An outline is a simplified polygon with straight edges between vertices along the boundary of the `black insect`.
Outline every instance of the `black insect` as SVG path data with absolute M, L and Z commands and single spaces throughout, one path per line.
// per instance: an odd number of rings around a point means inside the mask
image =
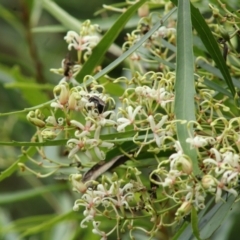
M 225 61 L 227 60 L 228 50 L 228 46 L 226 42 L 227 42 L 225 39 L 221 38 L 219 38 L 218 41 L 220 44 L 223 44 L 223 57 Z
M 144 23 L 143 22 L 140 26 L 140 30 L 143 35 L 144 35 L 150 30 L 150 26 Z
M 80 162 L 73 162 L 69 164 L 70 167 L 74 167 L 79 168 L 82 166 Z
M 74 65 L 74 61 L 73 63 L 69 58 L 69 56 L 68 56 L 64 59 L 63 64 L 63 68 L 64 72 L 63 73 L 65 77 L 71 77 L 73 73 L 72 69 Z
M 96 96 L 93 96 L 89 98 L 89 102 L 93 102 L 94 103 L 94 107 L 97 109 L 99 114 L 103 113 L 106 106 L 106 104 L 103 100 Z

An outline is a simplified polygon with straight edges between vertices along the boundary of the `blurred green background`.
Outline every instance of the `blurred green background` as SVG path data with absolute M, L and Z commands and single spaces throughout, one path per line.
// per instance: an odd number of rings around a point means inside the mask
M 50 72 L 49 68 L 59 68 L 62 60 L 67 54 L 67 45 L 63 39 L 66 33 L 70 28 L 62 25 L 50 12 L 43 8 L 41 0 L 0 0 L 0 113 L 11 112 L 21 110 L 34 104 L 41 104 L 51 99 L 53 86 L 62 78 Z M 66 179 L 57 180 L 54 176 L 44 179 L 39 179 L 32 175 L 17 172 L 0 183 L 0 239 L 6 240 L 25 239 L 37 240 L 42 239 L 55 239 L 59 240 L 70 239 L 100 239 L 91 233 L 91 229 L 81 229 L 79 225 L 82 218 L 81 211 L 72 213 L 72 207 L 78 196 L 71 191 L 71 187 Z M 103 13 L 94 17 L 95 12 L 101 9 L 103 3 L 107 4 L 116 3 L 122 1 L 98 0 L 85 1 L 81 0 L 57 0 L 56 3 L 69 14 L 80 21 L 90 19 L 103 25 L 105 31 L 113 24 L 109 17 L 115 18 L 115 14 Z M 30 141 L 35 129 L 26 120 L 26 113 L 21 113 L 0 117 L 0 142 L 19 141 Z M 220 230 L 216 233 L 214 238 L 219 240 L 238 239 L 238 221 L 240 217 L 240 206 L 237 202 Z M 17 157 L 21 153 L 20 148 L 4 146 L 0 146 L 0 172 L 16 161 Z M 61 149 L 56 147 L 45 149 L 51 158 L 66 161 L 61 154 Z M 34 94 L 33 82 L 44 86 L 40 97 Z M 121 46 L 124 40 L 124 33 L 115 41 Z M 76 172 L 75 168 L 69 168 L 69 172 Z M 24 231 L 27 236 L 20 236 Z M 49 26 L 54 26 L 54 28 L 45 29 Z M 145 239 L 142 235 L 137 239 Z M 113 235 L 111 239 L 117 239 Z M 127 235 L 122 239 L 128 239 Z
M 62 39 L 71 28 L 65 27 L 43 7 L 42 1 L 22 0 L 0 0 L 0 7 L 0 113 L 17 111 L 33 105 L 43 103 L 51 99 L 53 86 L 62 78 L 52 73 L 48 69 L 61 67 L 61 62 L 68 52 L 66 42 Z M 90 228 L 82 230 L 79 226 L 82 216 L 81 211 L 76 213 L 72 212 L 72 207 L 78 196 L 71 191 L 71 186 L 64 176 L 58 180 L 54 176 L 44 179 L 40 179 L 30 174 L 18 172 L 0 182 L 0 239 L 8 240 L 13 239 L 85 239 L 98 239 L 98 236 L 93 235 Z M 29 141 L 36 129 L 26 121 L 26 113 L 1 116 L 0 121 L 0 142 L 19 141 Z M 89 1 L 69 0 L 71 1 L 60 0 L 55 2 L 69 14 L 81 22 L 87 19 L 93 19 L 97 22 L 102 16 L 94 16 L 95 12 L 101 9 L 103 3 L 108 4 L 112 1 L 93 0 Z M 4 170 L 17 160 L 18 155 L 22 153 L 20 148 L 0 145 L 0 172 Z M 61 157 L 61 149 L 55 147 L 46 150 L 50 158 L 70 161 Z M 34 94 L 34 88 L 29 85 L 35 83 L 44 86 L 40 97 Z M 25 237 L 20 234 L 32 227 L 41 228 L 35 229 L 33 233 L 28 233 Z M 47 27 L 52 25 L 54 29 L 41 32 L 40 27 Z M 69 173 L 76 173 L 75 168 L 69 168 Z M 40 30 L 34 31 L 37 26 Z

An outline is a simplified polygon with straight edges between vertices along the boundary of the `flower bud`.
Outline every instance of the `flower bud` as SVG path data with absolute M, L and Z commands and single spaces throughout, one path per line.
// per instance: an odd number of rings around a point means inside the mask
M 76 191 L 80 193 L 85 193 L 87 189 L 87 186 L 81 181 L 82 179 L 82 175 L 80 174 L 71 174 L 69 177 L 69 179 L 72 183 L 73 187 L 73 191 Z
M 48 116 L 46 120 L 45 121 L 46 123 L 52 125 L 53 126 L 57 126 L 58 124 L 56 120 L 55 116 Z
M 58 97 L 60 104 L 65 105 L 68 101 L 69 96 L 69 92 L 68 85 L 63 83 L 58 85 L 53 89 L 55 90 L 53 90 L 55 97 L 58 93 L 59 95 Z
M 77 103 L 80 98 L 79 94 L 75 93 L 77 92 L 72 92 L 70 96 L 69 95 L 68 104 L 68 108 L 71 110 L 75 110 L 77 106 Z
M 18 166 L 23 173 L 26 169 L 24 164 L 22 163 L 18 163 Z
M 191 174 L 192 172 L 192 164 L 191 160 L 187 159 L 184 157 L 180 157 L 176 162 L 176 167 L 178 170 L 184 172 L 182 173 Z
M 50 72 L 52 72 L 59 75 L 63 75 L 63 71 L 64 73 L 63 68 L 54 69 L 52 68 L 51 67 Z
M 54 130 L 48 129 L 44 129 L 41 133 L 42 137 L 45 139 L 50 139 L 48 140 L 55 139 L 57 135 L 56 132 L 52 131 Z
M 38 118 L 39 114 L 36 114 L 39 112 L 36 112 L 37 110 L 34 112 L 35 111 L 30 111 L 27 116 L 27 120 L 33 124 L 34 125 L 38 127 L 43 128 L 45 125 L 46 124 L 42 119 Z M 41 115 L 40 117 L 42 117 Z
M 161 151 L 160 148 L 156 148 L 150 147 L 148 150 L 148 152 L 150 152 L 154 154 L 157 154 Z M 164 146 L 163 145 L 163 147 L 164 147 Z
M 141 6 L 138 10 L 138 15 L 140 18 L 148 16 L 149 12 L 149 9 L 148 4 L 145 4 Z
M 45 126 L 45 122 L 41 120 L 36 118 L 32 118 L 30 121 L 31 123 L 38 127 L 43 128 Z
M 190 212 L 192 208 L 192 203 L 190 201 L 186 201 L 184 202 L 183 202 L 181 206 L 180 206 L 175 214 L 177 220 L 179 220 L 183 217 L 190 213 Z
M 63 105 L 65 105 L 68 101 L 69 96 L 69 92 L 67 86 L 65 84 L 61 84 L 61 92 L 59 96 L 59 102 Z
M 215 187 L 216 183 L 215 185 L 215 180 L 213 176 L 209 175 L 205 175 L 201 178 L 203 179 L 201 180 L 203 188 L 208 189 L 212 189 L 210 188 Z

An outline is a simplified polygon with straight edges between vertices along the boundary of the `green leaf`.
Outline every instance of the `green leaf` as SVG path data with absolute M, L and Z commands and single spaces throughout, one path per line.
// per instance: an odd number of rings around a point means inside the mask
M 191 221 L 193 233 L 195 237 L 199 240 L 201 240 L 199 231 L 198 226 L 198 217 L 197 212 L 194 206 L 192 207 L 191 216 Z
M 32 6 L 31 5 L 30 21 L 31 26 L 35 26 L 39 23 L 42 13 L 43 10 L 41 1 L 28 1 Z
M 184 234 L 186 230 L 189 225 L 190 224 L 186 221 L 184 221 L 184 222 L 181 227 L 180 227 L 176 233 L 171 239 L 172 240 L 179 240 L 179 237 L 183 234 Z M 183 240 L 187 240 L 186 239 L 188 240 L 189 239 L 187 238 Z
M 205 239 L 210 239 L 210 238 L 215 231 L 219 228 L 223 221 L 226 217 L 230 210 L 235 200 L 235 198 L 232 194 L 231 196 L 229 196 L 226 202 L 220 202 L 215 205 L 201 220 L 199 226 L 200 233 L 202 238 Z
M 218 44 L 215 39 L 210 29 L 201 14 L 200 11 L 191 4 L 191 16 L 193 27 L 195 28 L 207 50 L 217 65 L 221 72 L 234 98 L 235 94 L 235 89 L 229 72 L 225 61 L 219 48 Z M 174 4 L 178 4 L 178 0 L 171 0 Z
M 215 39 L 210 29 L 201 14 L 199 10 L 192 5 L 191 6 L 192 20 L 194 27 L 197 31 L 201 39 L 209 53 L 219 68 L 229 88 L 232 93 L 233 97 L 235 96 L 235 89 L 228 69 L 225 61 L 219 48 L 218 44 Z
M 12 89 L 19 89 L 31 91 L 33 90 L 35 92 L 34 90 L 52 90 L 54 87 L 54 85 L 50 84 L 40 84 L 32 82 L 15 82 L 13 83 L 7 83 L 3 86 L 5 86 L 5 88 Z M 42 94 L 41 95 L 42 97 Z
M 0 204 L 0 205 L 4 204 L 8 204 L 32 198 L 43 194 L 49 192 L 58 191 L 63 190 L 68 188 L 68 186 L 66 185 L 49 185 L 51 186 L 47 186 L 35 188 L 29 190 L 25 190 L 12 193 L 1 193 Z
M 213 74 L 220 79 L 224 80 L 223 76 L 222 75 L 220 70 L 203 61 L 199 60 L 197 63 L 200 67 L 208 72 L 212 73 Z M 240 83 L 238 79 L 234 78 L 232 78 L 233 83 L 235 87 L 240 88 Z M 231 92 L 228 91 L 230 95 L 232 98 Z
M 76 219 L 78 213 L 71 211 L 68 212 L 63 214 L 62 214 L 52 218 L 48 221 L 43 222 L 33 227 L 28 228 L 26 231 L 25 230 L 21 236 L 21 240 L 24 236 L 32 235 L 30 234 L 35 234 L 49 229 L 55 225 L 65 220 L 72 219 Z
M 45 26 L 40 26 L 34 27 L 30 30 L 34 33 L 54 33 L 65 32 L 70 28 L 65 26 L 59 25 L 47 25 Z M 101 30 L 106 31 L 111 28 L 113 24 L 117 19 L 118 16 L 116 15 L 112 15 L 114 16 L 108 16 L 107 18 L 103 18 L 91 19 L 92 24 L 98 24 L 101 28 Z M 139 20 L 139 17 L 136 15 L 129 20 L 125 27 L 125 29 L 128 28 L 135 28 Z M 78 27 L 75 31 L 79 31 L 79 27 L 81 23 L 83 20 L 80 22 L 79 20 L 78 23 Z
M 226 202 L 220 202 L 216 204 L 212 207 L 213 201 L 214 203 L 214 198 L 213 198 L 209 201 L 204 209 L 198 214 L 198 228 L 202 239 L 210 239 L 213 233 L 219 228 L 227 214 L 231 208 L 235 200 L 235 198 L 232 194 L 227 200 Z M 178 233 L 175 234 L 179 237 L 174 239 L 179 240 L 193 239 L 193 231 L 190 225 L 189 224 L 186 228 L 184 224 L 184 230 L 179 234 Z M 225 194 L 225 198 L 226 196 L 228 194 Z M 182 230 L 181 228 L 179 231 Z
M 15 86 L 18 84 L 22 85 L 21 89 L 22 95 L 30 105 L 31 106 L 33 106 L 47 101 L 48 99 L 42 90 L 38 87 L 32 88 L 30 92 L 29 89 L 29 87 L 33 85 L 31 84 L 35 84 L 35 79 L 28 77 L 22 75 L 18 66 L 16 66 L 11 69 L 10 73 L 14 80 L 16 84 Z M 13 87 L 14 83 L 13 83 L 8 83 L 11 84 Z M 27 85 L 26 83 L 27 81 L 28 83 Z M 25 84 L 25 87 L 23 87 L 24 85 Z M 8 86 L 10 85 L 5 85 Z
M 231 98 L 232 96 L 230 92 L 220 85 L 216 83 L 213 81 L 211 81 L 206 78 L 204 78 L 204 84 L 214 90 L 218 93 L 221 93 Z M 222 76 L 219 70 L 216 68 L 202 61 L 198 61 L 197 64 L 202 68 L 220 78 L 222 78 Z M 169 62 L 157 56 L 151 57 L 150 55 L 150 58 L 155 60 L 167 66 L 171 69 L 175 70 L 176 68 L 175 64 L 171 62 Z M 166 40 L 162 39 L 161 42 L 163 45 L 172 51 L 176 53 L 176 47 L 173 45 L 167 42 Z M 234 79 L 233 77 L 234 85 L 239 88 L 240 88 L 240 84 L 237 79 Z
M 79 32 L 81 22 L 76 19 L 69 14 L 55 3 L 55 2 L 47 0 L 41 0 L 42 2 L 43 7 L 53 16 L 64 26 L 68 29 L 70 29 L 74 31 Z
M 34 33 L 55 33 L 66 32 L 67 30 L 67 28 L 61 25 L 49 25 L 45 26 L 41 26 L 32 28 L 31 31 Z
M 179 229 L 174 237 L 176 236 L 178 238 L 174 238 L 174 240 L 181 240 L 192 239 L 193 235 L 193 232 L 192 227 L 190 223 L 187 225 L 185 221 L 183 225 L 180 229 Z M 202 219 L 204 215 L 205 215 L 212 205 L 215 199 L 212 197 L 207 203 L 204 209 L 199 212 L 198 217 L 198 222 L 202 222 Z
M 50 214 L 48 215 L 32 216 L 18 219 L 12 222 L 3 228 L 0 228 L 0 234 L 5 234 L 13 232 L 20 232 L 25 230 L 26 228 L 41 224 L 42 223 L 48 221 L 53 218 L 56 217 L 56 214 Z
M 16 16 L 17 15 L 12 14 L 8 9 L 4 7 L 0 4 L 0 17 L 2 18 L 12 26 L 16 31 L 17 32 L 19 33 L 22 38 L 23 36 L 23 27 L 19 20 Z
M 113 149 L 108 152 L 106 157 L 106 161 L 110 161 L 113 158 L 119 155 L 123 154 L 124 153 L 120 150 L 124 150 L 127 154 L 128 153 L 135 150 L 137 146 L 136 144 L 131 141 L 132 142 L 125 142 L 120 145 L 117 147 Z
M 48 107 L 50 106 L 48 105 L 52 104 L 50 103 L 56 100 L 54 99 L 52 100 L 51 100 L 47 102 L 37 105 L 34 106 L 29 108 L 26 108 L 22 110 L 10 112 L 2 113 L 0 113 L 0 117 L 5 116 L 13 115 L 17 114 L 26 113 L 30 111 L 43 108 Z
M 231 93 L 221 86 L 213 81 L 211 81 L 205 78 L 204 80 L 204 84 L 208 87 L 214 90 L 218 93 L 221 93 L 229 97 L 232 97 Z
M 190 2 L 185 0 L 180 0 L 178 6 L 177 29 L 177 60 L 176 73 L 175 96 L 175 105 L 174 109 L 177 120 L 186 120 L 187 123 L 177 123 L 177 133 L 178 139 L 185 154 L 191 158 L 193 165 L 193 171 L 195 175 L 201 173 L 198 166 L 196 150 L 190 149 L 190 145 L 186 143 L 186 139 L 190 137 L 189 133 L 193 136 L 193 127 L 188 125 L 188 121 L 195 121 L 195 113 L 194 96 L 195 92 L 194 79 L 194 64 L 193 60 L 192 37 L 192 30 L 190 10 Z
M 146 2 L 146 0 L 140 0 L 140 1 L 128 8 L 116 21 L 113 25 L 105 34 L 99 43 L 93 50 L 91 55 L 88 60 L 84 64 L 80 72 L 77 77 L 78 82 L 82 82 L 85 76 L 88 75 L 92 74 L 92 71 L 93 73 L 95 67 L 101 62 L 102 58 L 124 27 L 134 13 L 140 6 Z
M 19 142 L 15 141 L 9 142 L 0 142 L 0 145 L 20 147 L 25 146 L 25 147 L 27 146 L 28 147 L 33 146 L 37 147 L 44 146 L 60 146 L 65 145 L 68 140 L 69 139 L 63 139 L 59 140 L 54 140 L 42 142 Z
M 106 92 L 112 96 L 116 96 L 121 97 L 124 92 L 124 88 L 118 84 L 116 84 L 112 82 L 108 79 L 104 77 L 103 77 L 99 79 L 99 82 L 105 86 L 105 88 Z
M 105 68 L 99 72 L 95 75 L 94 74 L 94 79 L 98 79 L 100 78 L 109 72 L 122 62 L 125 59 L 129 56 L 141 46 L 156 30 L 160 28 L 165 21 L 175 12 L 176 8 L 174 8 L 169 12 L 158 22 L 153 26 L 151 30 L 150 30 L 134 45 L 130 48 L 114 61 Z M 89 84 L 92 82 L 89 80 L 84 84 Z
M 55 2 L 47 0 L 41 0 L 44 8 L 53 16 L 65 27 L 70 30 L 72 30 L 76 32 L 79 32 L 81 24 L 81 21 L 73 17 L 69 14 L 63 9 L 56 4 Z M 116 44 L 112 44 L 108 51 L 112 52 L 114 54 L 120 55 L 122 51 L 121 50 Z M 99 57 L 98 55 L 97 58 Z
M 28 159 L 26 155 L 31 156 L 33 156 L 36 152 L 36 148 L 34 147 L 29 147 L 24 154 L 20 155 L 20 156 L 17 161 L 15 161 L 12 165 L 2 172 L 0 172 L 0 181 L 1 181 L 10 176 L 18 169 L 18 163 L 25 163 Z

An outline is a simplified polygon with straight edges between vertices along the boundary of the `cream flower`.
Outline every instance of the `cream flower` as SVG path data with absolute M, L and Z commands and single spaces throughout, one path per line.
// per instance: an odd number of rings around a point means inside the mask
M 125 129 L 125 127 L 134 123 L 137 113 L 138 114 L 142 107 L 141 106 L 137 106 L 133 111 L 133 107 L 132 106 L 128 106 L 126 109 L 127 111 L 126 118 L 118 118 L 117 121 L 118 124 L 117 131 L 119 131 L 119 132 Z

